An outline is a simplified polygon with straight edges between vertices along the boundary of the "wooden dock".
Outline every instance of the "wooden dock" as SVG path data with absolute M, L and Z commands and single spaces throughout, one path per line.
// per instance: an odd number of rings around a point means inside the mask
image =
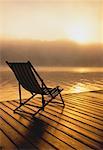
M 13 110 L 18 106 L 18 100 L 9 101 L 3 102 L 0 103 L 1 117 L 0 125 L 1 123 L 0 142 L 1 146 L 0 147 L 1 150 L 14 150 L 18 149 L 25 150 L 33 150 L 37 149 L 42 150 L 52 150 L 56 149 L 63 150 L 70 150 L 74 149 L 81 150 L 87 150 L 92 149 L 103 150 L 103 91 L 95 91 L 93 92 L 88 92 L 76 94 L 68 94 L 63 96 L 65 103 L 65 108 L 62 107 L 57 104 L 53 103 L 50 103 L 49 105 L 45 107 L 45 111 L 42 111 L 33 118 L 31 114 L 28 113 L 33 113 L 35 113 L 36 109 L 33 105 L 35 104 L 40 106 L 41 102 L 41 98 L 35 98 L 31 100 L 31 101 L 27 103 L 29 104 L 22 107 L 22 112 L 21 112 L 13 114 Z M 27 113 L 24 113 L 23 111 L 26 111 Z

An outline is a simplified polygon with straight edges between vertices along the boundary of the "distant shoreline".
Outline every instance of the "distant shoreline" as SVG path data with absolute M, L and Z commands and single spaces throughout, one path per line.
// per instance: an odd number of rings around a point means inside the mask
M 50 72 L 65 72 L 80 73 L 102 73 L 103 71 L 103 67 L 71 67 L 67 66 L 69 67 L 65 66 L 67 67 L 60 66 L 56 67 L 52 66 L 35 66 L 34 64 L 35 69 L 38 69 L 36 70 L 43 72 L 41 71 Z M 10 69 L 5 65 L 0 65 L 0 71 L 9 71 Z

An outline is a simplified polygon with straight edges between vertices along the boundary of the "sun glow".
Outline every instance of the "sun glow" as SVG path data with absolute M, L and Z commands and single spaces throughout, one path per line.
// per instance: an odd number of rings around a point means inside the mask
M 77 41 L 75 42 L 85 43 L 83 42 L 88 42 L 89 41 L 88 37 L 89 39 L 89 33 L 85 31 L 87 30 L 84 30 L 84 27 L 78 26 L 74 28 L 73 28 L 69 31 L 66 32 L 69 39 L 70 38 L 72 40 Z
M 97 42 L 103 43 L 103 15 L 102 17 L 103 11 L 103 5 L 102 1 L 95 0 L 94 2 L 85 0 L 76 2 L 66 1 L 67 2 L 57 0 L 57 2 L 51 1 L 53 0 L 48 0 L 47 2 L 44 0 L 37 2 L 34 0 L 31 1 L 27 0 L 24 2 L 19 1 L 15 0 L 11 2 L 11 0 L 1 0 L 0 3 L 0 36 L 10 38 L 20 38 L 20 39 L 24 38 L 31 39 L 48 40 L 67 39 L 75 41 L 81 43 L 99 43 Z
M 87 21 L 82 21 L 83 17 L 81 20 L 80 19 L 78 23 L 77 19 L 68 29 L 68 25 L 67 28 L 66 26 L 64 30 L 66 35 L 68 39 L 75 41 L 79 43 L 83 43 L 96 42 L 96 41 L 99 42 L 101 40 L 100 37 L 101 39 L 100 35 L 100 31 L 95 23 L 94 27 L 89 19 L 88 17 L 86 20 Z

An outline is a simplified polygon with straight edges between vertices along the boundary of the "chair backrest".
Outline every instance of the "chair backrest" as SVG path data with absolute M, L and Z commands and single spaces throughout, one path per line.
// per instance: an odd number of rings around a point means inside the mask
M 37 79 L 36 78 L 35 72 L 32 70 L 32 66 L 30 62 L 21 63 L 20 61 L 20 63 L 18 62 L 15 63 L 9 62 L 6 61 L 6 62 L 12 70 L 14 73 L 17 79 L 22 86 L 24 88 L 30 92 L 33 93 L 41 94 L 42 92 L 41 88 Z

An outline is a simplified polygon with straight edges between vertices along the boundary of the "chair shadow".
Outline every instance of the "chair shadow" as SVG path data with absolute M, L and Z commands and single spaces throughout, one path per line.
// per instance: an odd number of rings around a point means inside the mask
M 27 132 L 25 133 L 25 137 L 30 138 L 28 139 L 32 142 L 30 143 L 36 143 L 36 145 L 32 144 L 35 146 L 39 146 L 40 142 L 41 142 L 41 138 L 42 138 L 44 133 L 47 131 L 44 131 L 48 128 L 49 124 L 50 123 L 47 123 L 40 119 L 41 115 L 42 114 L 38 114 L 38 117 L 35 117 L 35 115 L 29 112 L 23 111 L 24 110 L 19 110 L 16 112 L 15 113 L 19 114 L 19 115 L 21 119 L 24 118 L 30 121 L 30 124 L 27 126 L 28 128 Z M 28 145 L 29 142 L 24 142 L 26 141 L 22 139 L 22 141 L 20 141 L 19 146 L 21 149 L 32 149 L 32 146 L 31 148 L 29 143 Z M 62 112 L 58 113 L 58 121 L 57 125 L 59 125 L 59 121 L 61 120 L 61 117 L 63 113 L 64 109 L 65 108 L 58 105 L 59 109 L 61 109 L 61 111 Z
M 33 117 L 30 122 L 30 124 L 26 127 L 28 128 L 27 133 L 26 131 L 24 136 L 26 137 L 22 138 L 23 139 L 19 142 L 18 147 L 21 149 L 27 150 L 30 149 L 30 150 L 33 149 L 33 150 L 38 149 L 34 147 L 38 147 L 40 143 L 42 137 L 45 131 L 45 130 L 48 126 L 49 125 L 45 123 L 45 122 L 38 118 L 34 117 Z M 22 117 L 26 116 L 24 117 L 26 118 L 30 117 L 30 114 L 26 113 L 28 114 L 22 114 L 18 112 L 17 113 Z M 26 139 L 28 140 L 25 140 Z

